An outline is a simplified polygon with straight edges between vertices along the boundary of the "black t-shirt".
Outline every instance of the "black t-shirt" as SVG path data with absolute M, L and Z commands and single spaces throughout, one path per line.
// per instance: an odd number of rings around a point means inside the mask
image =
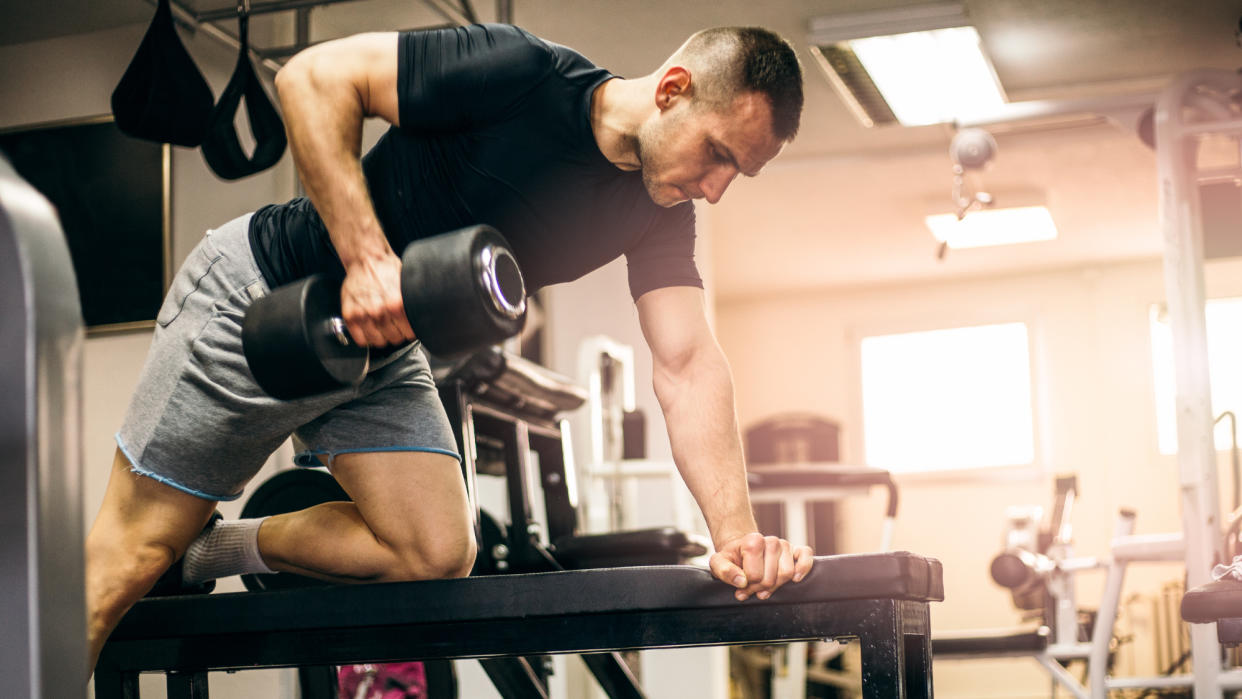
M 599 151 L 588 121 L 593 90 L 612 76 L 572 50 L 542 40 L 507 24 L 473 26 L 400 34 L 398 78 L 400 128 L 392 127 L 363 158 L 363 167 L 378 218 L 392 247 L 399 253 L 411 241 L 477 223 L 491 224 L 507 238 L 522 268 L 528 291 L 575 279 L 626 254 L 632 298 L 662 286 L 703 286 L 694 261 L 694 208 L 687 202 L 665 209 L 652 202 L 638 172 L 622 172 Z M 250 225 L 251 246 L 266 280 L 274 287 L 317 272 L 344 273 L 321 219 L 305 197 L 257 210 Z

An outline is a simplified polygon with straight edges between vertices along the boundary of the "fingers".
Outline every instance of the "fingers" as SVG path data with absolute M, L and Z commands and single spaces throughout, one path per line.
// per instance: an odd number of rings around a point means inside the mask
M 407 318 L 401 293 L 399 258 L 392 256 L 367 265 L 358 266 L 350 270 L 342 284 L 341 297 L 342 317 L 353 340 L 359 345 L 379 347 L 406 343 L 414 339 L 414 334 Z
M 808 546 L 803 545 L 795 548 L 792 553 L 794 564 L 794 574 L 792 578 L 794 582 L 799 582 L 805 578 L 812 568 L 814 561 L 814 557 L 812 549 Z
M 742 569 L 724 552 L 716 552 L 709 558 L 709 567 L 714 577 L 737 588 L 744 588 L 749 584 Z
M 742 567 L 750 584 L 761 582 L 765 574 L 765 562 L 766 540 L 761 534 L 754 532 L 744 536 L 741 542 Z
M 400 343 L 412 337 L 412 331 L 408 331 L 408 320 L 397 319 L 404 314 L 402 309 L 395 314 L 391 311 L 392 305 L 372 296 L 361 296 L 356 295 L 342 301 L 342 317 L 351 336 L 356 343 L 363 346 L 380 347 Z
M 762 553 L 762 576 L 756 578 L 748 576 L 748 585 L 736 591 L 734 596 L 741 602 L 752 596 L 762 600 L 768 599 L 774 591 L 790 581 L 799 582 L 809 573 L 814 561 L 813 551 L 807 546 L 794 546 L 786 540 L 774 536 L 764 537 L 760 549 Z M 744 544 L 741 548 L 744 556 L 747 549 Z

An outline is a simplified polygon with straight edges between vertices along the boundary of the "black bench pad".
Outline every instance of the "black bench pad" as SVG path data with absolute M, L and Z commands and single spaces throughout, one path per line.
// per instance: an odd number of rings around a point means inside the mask
M 111 636 L 111 642 L 177 636 L 245 633 L 420 623 L 455 622 L 670 609 L 738 608 L 732 588 L 712 578 L 708 570 L 690 566 L 645 566 L 413 582 L 331 586 L 253 593 L 237 593 L 145 599 L 136 604 Z M 944 600 L 940 561 L 905 552 L 819 556 L 805 581 L 785 585 L 768 601 L 789 604 L 857 599 L 896 599 L 928 602 Z
M 1220 619 L 1242 617 L 1242 581 L 1226 578 L 1199 586 L 1187 591 L 1181 603 L 1181 615 L 1184 620 L 1191 623 L 1212 623 Z
M 1049 630 L 1046 626 L 1033 629 L 988 629 L 964 631 L 959 633 L 938 635 L 932 638 L 932 652 L 934 657 L 952 657 L 989 656 L 1011 654 L 1031 654 L 1044 652 L 1049 644 Z
M 707 570 L 686 566 L 654 566 L 479 577 L 454 580 L 337 586 L 142 600 L 127 614 L 104 647 L 95 671 L 96 699 L 134 699 L 139 696 L 138 672 L 167 672 L 170 698 L 206 698 L 206 671 L 452 658 L 481 658 L 487 667 L 513 665 L 519 656 L 746 643 L 768 643 L 825 638 L 859 638 L 863 699 L 931 696 L 928 602 L 943 600 L 941 563 L 907 552 L 819 557 L 805 581 L 783 587 L 767 601 L 736 602 L 732 588 L 713 579 Z M 527 679 L 516 696 L 543 696 Z

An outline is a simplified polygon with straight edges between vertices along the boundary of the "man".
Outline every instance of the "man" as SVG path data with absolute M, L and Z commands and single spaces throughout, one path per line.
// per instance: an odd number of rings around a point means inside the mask
M 117 620 L 184 554 L 182 578 L 191 583 L 231 574 L 279 570 L 343 582 L 442 578 L 468 575 L 476 550 L 456 446 L 421 352 L 412 344 L 375 363 L 364 384 L 286 403 L 266 397 L 253 382 L 240 351 L 239 324 L 249 303 L 270 289 L 318 271 L 343 277 L 342 314 L 355 341 L 374 347 L 397 346 L 414 339 L 400 299 L 400 251 L 408 241 L 475 223 L 490 223 L 507 236 L 531 289 L 572 280 L 625 253 L 642 329 L 653 354 L 655 389 L 666 419 L 676 464 L 705 515 L 716 550 L 709 563 L 715 577 L 737 588 L 736 598 L 766 598 L 784 583 L 803 579 L 813 563 L 810 548 L 759 534 L 750 509 L 728 365 L 706 322 L 701 280 L 694 264 L 694 198 L 716 203 L 737 174 L 753 176 L 796 134 L 802 103 L 801 73 L 791 46 L 766 30 L 730 28 L 698 32 L 655 72 L 630 81 L 613 76 L 574 52 L 508 26 L 491 25 L 399 34 L 367 34 L 322 44 L 294 57 L 275 79 L 294 157 L 308 197 L 257 211 L 209 232 L 183 265 L 158 316 L 151 353 L 123 426 L 105 499 L 87 542 L 87 589 L 92 663 Z M 236 499 L 270 453 L 292 432 L 304 449 L 298 461 L 325 464 L 353 500 L 260 520 L 211 523 L 215 501 Z M 361 126 L 367 116 L 383 118 L 393 126 L 365 158 L 359 159 Z

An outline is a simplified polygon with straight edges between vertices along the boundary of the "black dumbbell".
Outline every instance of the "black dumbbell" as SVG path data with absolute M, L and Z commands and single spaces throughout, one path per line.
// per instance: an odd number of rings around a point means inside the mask
M 406 314 L 416 336 L 432 354 L 448 359 L 506 340 L 521 331 L 525 317 L 525 288 L 517 262 L 503 237 L 490 226 L 478 225 L 410 243 L 402 255 L 402 292 Z M 315 275 L 279 288 L 254 302 L 244 318 L 242 330 L 243 350 L 250 369 L 260 387 L 270 395 L 284 401 L 360 383 L 369 369 L 370 351 L 352 342 L 340 314 L 340 282 L 323 275 Z

